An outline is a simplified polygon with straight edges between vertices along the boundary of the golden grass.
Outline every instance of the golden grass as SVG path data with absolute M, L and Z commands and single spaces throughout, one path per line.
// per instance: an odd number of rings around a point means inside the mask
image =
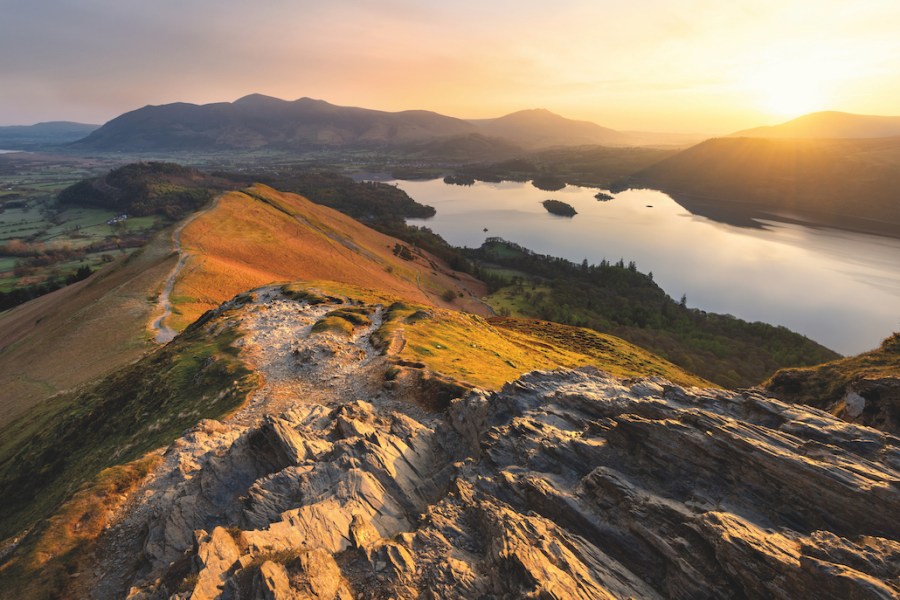
M 29 535 L 16 550 L 11 558 L 0 567 L 0 575 L 4 582 L 4 597 L 29 598 L 84 598 L 84 590 L 80 589 L 80 581 L 71 574 L 91 569 L 91 555 L 98 537 L 109 524 L 108 519 L 130 493 L 135 490 L 161 460 L 158 455 L 148 455 L 138 460 L 103 470 L 91 481 L 83 486 L 50 518 L 40 524 L 39 529 Z
M 590 329 L 531 319 L 520 319 L 496 317 L 488 320 L 492 325 L 508 331 L 521 333 L 548 343 L 588 357 L 591 363 L 619 377 L 633 377 L 660 376 L 680 385 L 704 387 L 718 387 L 713 383 L 693 374 L 650 352 L 615 336 L 600 333 Z
M 423 304 L 450 306 L 439 297 L 445 289 L 460 290 L 460 282 L 449 275 L 450 271 L 433 259 L 420 257 L 408 262 L 397 257 L 392 252 L 397 240 L 379 233 L 334 210 L 313 203 L 297 195 L 282 193 L 262 185 L 255 185 L 242 192 L 231 192 L 221 196 L 214 208 L 196 218 L 182 232 L 182 248 L 190 255 L 176 282 L 172 297 L 176 313 L 171 326 L 181 330 L 205 311 L 245 290 L 278 281 L 325 280 L 382 290 L 388 294 Z M 465 284 L 474 291 L 480 290 L 477 282 L 466 280 Z
M 477 387 L 495 389 L 529 371 L 592 365 L 621 377 L 643 377 L 649 375 L 660 375 L 678 384 L 707 387 L 711 384 L 650 353 L 614 336 L 599 334 L 590 330 L 559 325 L 552 323 L 515 319 L 485 319 L 476 315 L 397 302 L 389 308 L 378 334 L 385 342 L 401 337 L 405 343 L 397 355 L 402 360 L 422 363 L 433 371 Z

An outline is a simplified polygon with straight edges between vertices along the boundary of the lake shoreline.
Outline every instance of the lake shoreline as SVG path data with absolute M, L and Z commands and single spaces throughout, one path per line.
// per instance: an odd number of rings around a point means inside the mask
M 471 186 L 452 186 L 439 180 L 394 182 L 418 201 L 435 207 L 438 214 L 427 220 L 409 219 L 408 224 L 428 227 L 456 246 L 479 247 L 487 237 L 500 237 L 542 254 L 561 257 L 573 262 L 634 261 L 642 272 L 653 272 L 655 281 L 674 299 L 685 295 L 691 307 L 787 327 L 847 356 L 874 348 L 897 327 L 896 307 L 900 301 L 900 237 L 872 234 L 873 229 L 848 220 L 840 227 L 830 226 L 833 220 L 815 215 L 754 211 L 751 216 L 731 204 L 711 215 L 712 209 L 724 207 L 720 203 L 707 203 L 700 215 L 684 207 L 685 197 L 674 198 L 652 188 L 620 191 L 611 202 L 598 202 L 595 188 L 569 186 L 553 195 L 577 209 L 575 218 L 562 218 L 549 214 L 540 204 L 548 195 L 526 182 L 476 183 Z
M 781 211 L 768 207 L 762 207 L 742 202 L 714 199 L 650 188 L 640 188 L 659 191 L 668 195 L 681 206 L 693 214 L 738 227 L 765 227 L 760 221 L 774 221 L 782 223 L 799 225 L 811 228 L 823 228 L 879 236 L 894 239 L 900 239 L 900 223 L 884 222 L 852 215 L 806 211 Z

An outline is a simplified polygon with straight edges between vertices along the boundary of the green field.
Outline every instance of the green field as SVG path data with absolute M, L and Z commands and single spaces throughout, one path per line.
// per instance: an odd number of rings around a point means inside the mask
M 119 256 L 130 253 L 147 239 L 151 233 L 164 225 L 159 217 L 153 216 L 131 218 L 117 225 L 108 225 L 108 221 L 118 215 L 114 211 L 99 208 L 59 206 L 55 197 L 59 191 L 84 178 L 106 172 L 113 164 L 106 161 L 88 161 L 75 159 L 34 157 L 17 161 L 0 160 L 0 292 L 8 292 L 16 288 L 39 285 L 52 280 L 64 280 L 86 265 L 93 270 Z

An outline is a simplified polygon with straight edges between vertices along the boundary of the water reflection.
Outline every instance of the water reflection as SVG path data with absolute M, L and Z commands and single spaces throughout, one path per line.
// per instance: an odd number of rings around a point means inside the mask
M 900 330 L 900 240 L 761 220 L 759 228 L 736 227 L 693 215 L 663 193 L 647 190 L 632 190 L 618 194 L 613 201 L 597 202 L 594 189 L 571 186 L 556 192 L 541 191 L 526 183 L 509 182 L 454 186 L 435 181 L 393 181 L 418 201 L 434 206 L 438 211 L 434 219 L 409 221 L 430 227 L 454 245 L 477 246 L 488 236 L 499 236 L 545 254 L 598 263 L 601 259 L 635 261 L 642 272 L 652 271 L 657 282 L 675 299 L 686 293 L 689 306 L 790 327 L 842 353 L 851 355 L 874 347 L 893 331 Z M 571 204 L 579 213 L 573 218 L 551 216 L 540 203 L 549 197 Z

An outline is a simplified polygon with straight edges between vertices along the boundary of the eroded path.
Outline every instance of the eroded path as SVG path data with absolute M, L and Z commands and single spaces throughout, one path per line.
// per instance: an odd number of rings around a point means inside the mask
M 371 335 L 381 325 L 383 308 L 377 306 L 370 315 L 371 325 L 357 330 L 348 338 L 328 334 L 314 335 L 311 331 L 316 322 L 335 309 L 334 305 L 312 305 L 297 302 L 281 296 L 277 287 L 263 289 L 257 293 L 257 301 L 245 311 L 241 327 L 247 334 L 240 342 L 243 356 L 263 378 L 264 383 L 244 408 L 230 420 L 234 423 L 250 424 L 266 414 L 279 414 L 299 404 L 315 403 L 330 406 L 359 399 L 369 400 L 381 394 L 385 360 L 371 343 Z
M 190 255 L 182 250 L 181 241 L 181 235 L 184 228 L 201 215 L 215 207 L 218 197 L 210 207 L 195 213 L 182 222 L 172 233 L 173 251 L 179 254 L 178 261 L 168 276 L 166 282 L 157 302 L 157 310 L 162 312 L 161 316 L 154 320 L 151 326 L 152 331 L 155 332 L 154 341 L 160 344 L 165 344 L 171 341 L 179 332 L 167 325 L 167 321 L 172 313 L 172 307 L 170 299 L 177 277 Z

